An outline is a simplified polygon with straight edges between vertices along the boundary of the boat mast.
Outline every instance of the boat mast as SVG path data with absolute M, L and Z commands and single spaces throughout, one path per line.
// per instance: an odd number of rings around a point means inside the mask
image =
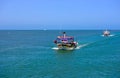
M 63 37 L 65 38 L 66 37 L 66 33 L 64 31 L 63 33 Z

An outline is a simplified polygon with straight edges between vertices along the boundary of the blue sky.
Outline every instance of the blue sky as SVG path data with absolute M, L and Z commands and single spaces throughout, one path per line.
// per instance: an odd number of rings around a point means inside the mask
M 118 0 L 0 0 L 0 29 L 120 29 L 120 1 Z

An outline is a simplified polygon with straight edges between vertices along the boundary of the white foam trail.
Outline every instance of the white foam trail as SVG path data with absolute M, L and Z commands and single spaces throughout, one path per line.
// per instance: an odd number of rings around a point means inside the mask
M 54 47 L 51 49 L 58 50 L 60 49 L 58 47 Z
M 112 36 L 116 36 L 113 34 L 109 35 Z
M 104 38 L 104 35 L 100 35 L 103 36 Z
M 107 37 L 110 37 L 114 36 L 116 35 L 112 34 Z M 104 37 L 106 36 L 102 35 L 100 35 Z
M 89 44 L 83 44 L 78 46 L 74 49 L 79 49 L 88 45 Z
M 60 49 L 58 47 L 54 47 L 51 49 L 58 50 Z M 67 48 L 69 49 L 65 49 L 68 50 L 73 50 L 73 48 Z

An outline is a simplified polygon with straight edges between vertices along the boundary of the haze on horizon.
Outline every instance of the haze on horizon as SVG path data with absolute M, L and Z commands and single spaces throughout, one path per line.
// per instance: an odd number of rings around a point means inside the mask
M 0 3 L 0 29 L 120 29 L 120 1 L 118 0 L 1 0 Z

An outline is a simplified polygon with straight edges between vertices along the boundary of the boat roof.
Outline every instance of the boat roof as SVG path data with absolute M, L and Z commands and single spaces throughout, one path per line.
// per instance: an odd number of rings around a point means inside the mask
M 57 39 L 60 40 L 65 40 L 63 41 L 70 40 L 74 40 L 74 37 L 70 36 L 72 37 L 68 36 L 64 37 L 62 36 L 58 36 Z
M 66 37 L 62 36 L 58 36 L 57 38 L 75 38 L 71 36 L 64 36 Z

